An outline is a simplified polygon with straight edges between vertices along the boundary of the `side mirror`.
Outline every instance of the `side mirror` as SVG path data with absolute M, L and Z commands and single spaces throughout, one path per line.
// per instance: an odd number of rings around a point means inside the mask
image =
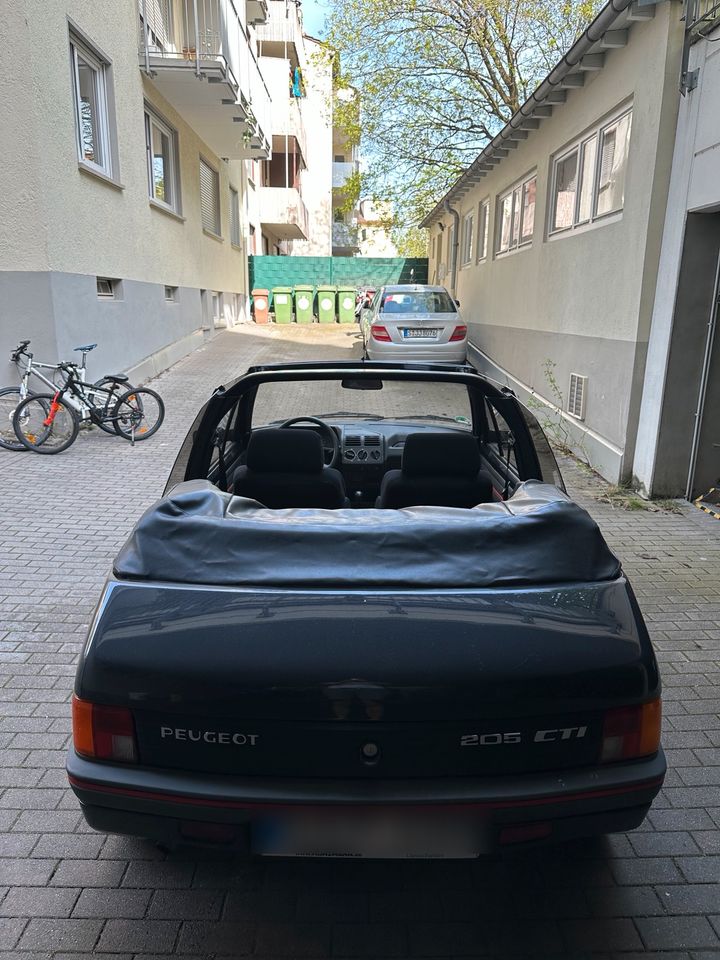
M 459 299 L 455 299 L 454 302 L 456 306 L 457 307 L 459 308 L 460 307 L 460 303 Z

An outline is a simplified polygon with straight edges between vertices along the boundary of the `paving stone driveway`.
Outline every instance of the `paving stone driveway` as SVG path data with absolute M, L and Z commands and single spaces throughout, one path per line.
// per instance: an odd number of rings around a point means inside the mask
M 93 431 L 60 457 L 0 453 L 0 958 L 151 960 L 169 956 L 191 958 L 460 957 L 648 957 L 701 960 L 720 956 L 720 522 L 687 507 L 681 514 L 626 512 L 597 501 L 603 483 L 567 464 L 563 467 L 573 494 L 593 513 L 631 576 L 658 650 L 665 681 L 665 741 L 670 767 L 665 788 L 641 831 L 589 842 L 462 863 L 237 862 L 211 856 L 167 858 L 150 844 L 96 834 L 86 828 L 62 770 L 69 737 L 69 699 L 75 662 L 109 562 L 140 512 L 159 495 L 186 429 L 209 391 L 253 362 L 358 355 L 355 329 L 250 328 L 223 334 L 154 382 L 167 403 L 167 422 L 155 438 L 134 448 Z

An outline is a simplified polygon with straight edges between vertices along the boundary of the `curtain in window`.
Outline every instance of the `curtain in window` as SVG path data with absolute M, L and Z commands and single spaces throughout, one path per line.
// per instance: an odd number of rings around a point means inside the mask
M 598 216 L 623 209 L 624 201 L 624 185 L 631 127 L 631 114 L 627 114 L 614 124 L 603 131 L 600 161 L 600 168 L 596 212 Z
M 576 150 L 556 163 L 555 199 L 553 229 L 563 229 L 569 227 L 573 224 L 577 186 L 578 151 Z

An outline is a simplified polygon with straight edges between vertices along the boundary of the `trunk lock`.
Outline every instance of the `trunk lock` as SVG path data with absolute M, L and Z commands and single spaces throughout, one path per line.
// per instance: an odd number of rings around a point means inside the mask
M 380 752 L 379 747 L 376 743 L 369 742 L 363 745 L 362 750 L 363 757 L 366 763 L 372 764 L 378 761 Z

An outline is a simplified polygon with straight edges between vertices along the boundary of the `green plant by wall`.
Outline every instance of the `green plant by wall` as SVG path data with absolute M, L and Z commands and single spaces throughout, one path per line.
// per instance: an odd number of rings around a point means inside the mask
M 582 440 L 578 441 L 572 435 L 568 424 L 562 412 L 565 405 L 564 395 L 559 385 L 555 372 L 557 365 L 552 359 L 546 358 L 542 363 L 543 377 L 547 385 L 549 396 L 547 401 L 536 395 L 529 398 L 526 405 L 536 413 L 539 422 L 550 442 L 560 453 L 581 459 L 587 466 L 591 466 L 589 454 Z

